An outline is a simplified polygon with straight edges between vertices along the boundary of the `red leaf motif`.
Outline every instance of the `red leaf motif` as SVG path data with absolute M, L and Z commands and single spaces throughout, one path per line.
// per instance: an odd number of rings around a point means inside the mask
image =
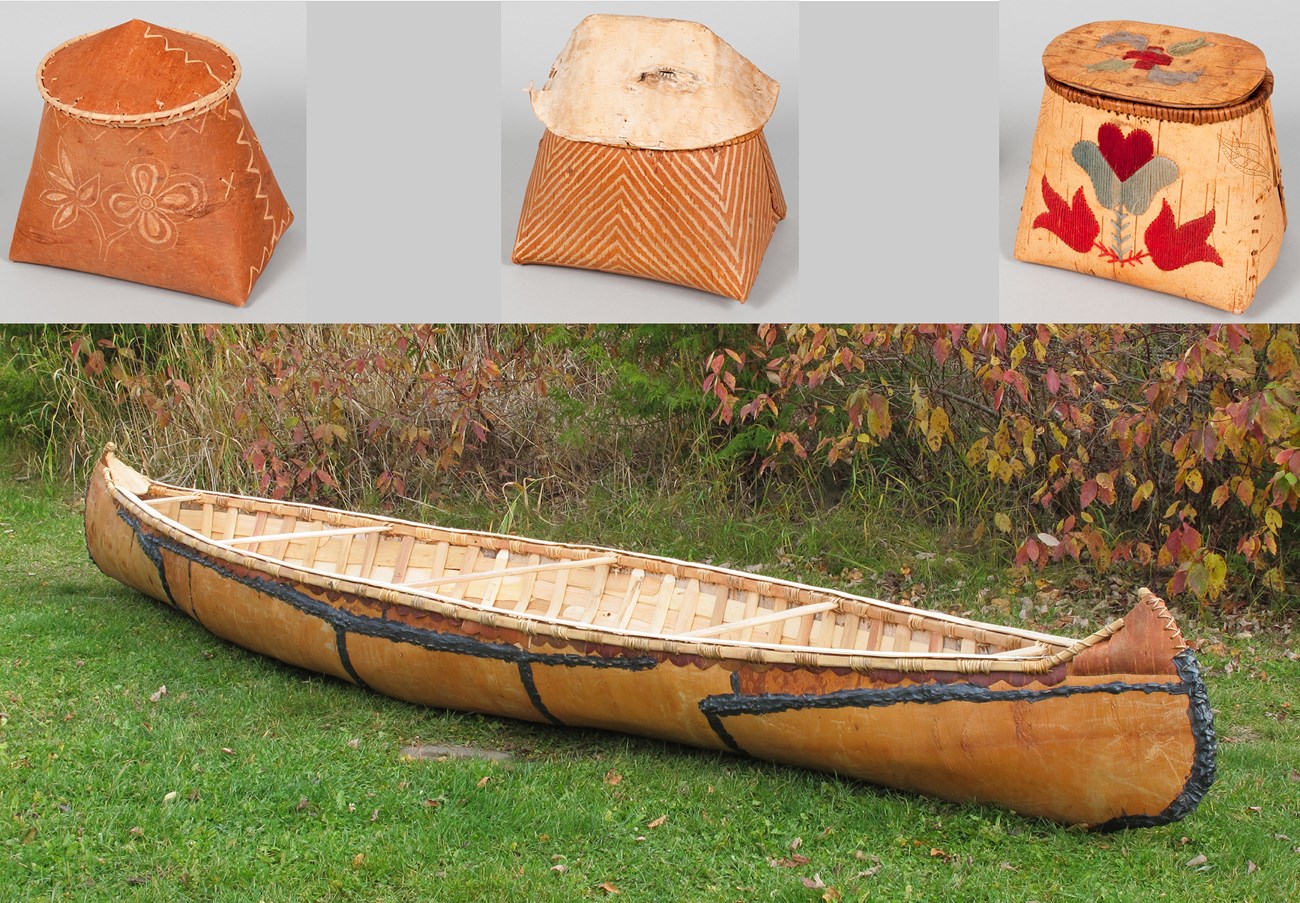
M 1173 57 L 1163 52 L 1163 47 L 1151 46 L 1144 50 L 1129 50 L 1122 59 L 1129 60 L 1135 60 L 1135 69 L 1149 71 L 1155 66 L 1169 66 L 1173 61 Z
M 1154 157 L 1154 143 L 1151 135 L 1143 129 L 1133 129 L 1126 138 L 1120 126 L 1113 123 L 1106 123 L 1101 126 L 1098 132 L 1098 148 L 1102 156 L 1110 166 L 1119 180 L 1125 182 Z
M 1082 188 L 1077 189 L 1071 204 L 1067 205 L 1063 197 L 1053 190 L 1044 175 L 1042 183 L 1042 194 L 1048 209 L 1034 220 L 1033 228 L 1044 228 L 1061 238 L 1070 248 L 1081 253 L 1090 251 L 1100 232 L 1100 225 L 1088 205 Z
M 1213 209 L 1200 218 L 1178 225 L 1167 200 L 1162 200 L 1162 210 L 1145 231 L 1145 240 L 1153 262 L 1163 271 L 1171 271 L 1196 262 L 1209 262 L 1222 267 L 1223 261 L 1215 248 L 1208 244 L 1207 240 L 1214 227 L 1216 215 Z

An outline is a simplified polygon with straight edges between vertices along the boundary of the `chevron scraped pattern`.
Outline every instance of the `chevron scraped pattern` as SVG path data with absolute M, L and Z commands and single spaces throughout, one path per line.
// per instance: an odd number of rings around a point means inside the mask
M 599 270 L 683 285 L 744 301 L 750 293 L 775 226 L 786 215 L 786 207 L 767 144 L 761 132 L 735 143 L 695 150 L 659 151 L 566 140 L 548 130 L 543 136 L 526 193 L 512 260 L 520 264 L 536 263 Z

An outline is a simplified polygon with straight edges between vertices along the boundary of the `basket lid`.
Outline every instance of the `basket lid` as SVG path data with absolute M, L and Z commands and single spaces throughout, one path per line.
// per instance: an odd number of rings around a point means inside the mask
M 214 106 L 232 94 L 240 74 L 238 59 L 222 45 L 206 37 L 164 28 L 136 19 L 115 27 L 75 38 L 52 50 L 41 63 L 37 75 L 38 87 L 47 104 L 77 118 L 106 125 L 152 125 L 188 118 Z
M 1251 43 L 1227 35 L 1132 21 L 1101 21 L 1077 27 L 1055 38 L 1042 54 L 1046 75 L 1067 85 L 1110 98 L 1170 107 L 1203 108 L 1229 106 L 1245 100 L 1259 87 L 1267 71 L 1264 53 Z
M 773 113 L 780 85 L 702 24 L 680 20 L 600 14 L 588 16 L 576 27 L 552 67 L 548 81 L 541 90 L 529 89 L 534 112 L 549 130 L 569 140 L 660 150 L 687 150 L 719 145 L 761 129 Z

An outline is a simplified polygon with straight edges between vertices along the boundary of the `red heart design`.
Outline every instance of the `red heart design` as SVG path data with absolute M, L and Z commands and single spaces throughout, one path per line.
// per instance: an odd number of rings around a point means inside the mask
M 1154 143 L 1150 134 L 1142 129 L 1133 129 L 1126 138 L 1120 127 L 1112 123 L 1106 123 L 1100 127 L 1098 134 L 1098 146 L 1101 154 L 1121 182 L 1126 181 L 1154 157 Z

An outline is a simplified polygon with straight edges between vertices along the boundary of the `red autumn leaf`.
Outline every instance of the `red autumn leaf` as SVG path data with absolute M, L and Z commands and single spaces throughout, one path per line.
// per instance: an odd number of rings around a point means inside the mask
M 1162 200 L 1162 210 L 1145 231 L 1145 240 L 1153 262 L 1160 270 L 1171 271 L 1196 262 L 1209 262 L 1222 267 L 1224 262 L 1214 247 L 1208 244 L 1207 240 L 1214 227 L 1216 215 L 1213 209 L 1203 216 L 1180 225 L 1177 224 L 1172 210 L 1167 200 Z
M 1033 228 L 1044 228 L 1061 238 L 1072 249 L 1081 253 L 1091 250 L 1100 232 L 1100 225 L 1088 205 L 1081 186 L 1075 193 L 1071 204 L 1067 205 L 1063 197 L 1053 190 L 1044 175 L 1042 182 L 1042 195 L 1048 209 L 1034 220 Z
M 1086 508 L 1095 499 L 1098 493 L 1099 486 L 1095 479 L 1089 479 L 1082 487 L 1080 493 L 1080 508 Z

